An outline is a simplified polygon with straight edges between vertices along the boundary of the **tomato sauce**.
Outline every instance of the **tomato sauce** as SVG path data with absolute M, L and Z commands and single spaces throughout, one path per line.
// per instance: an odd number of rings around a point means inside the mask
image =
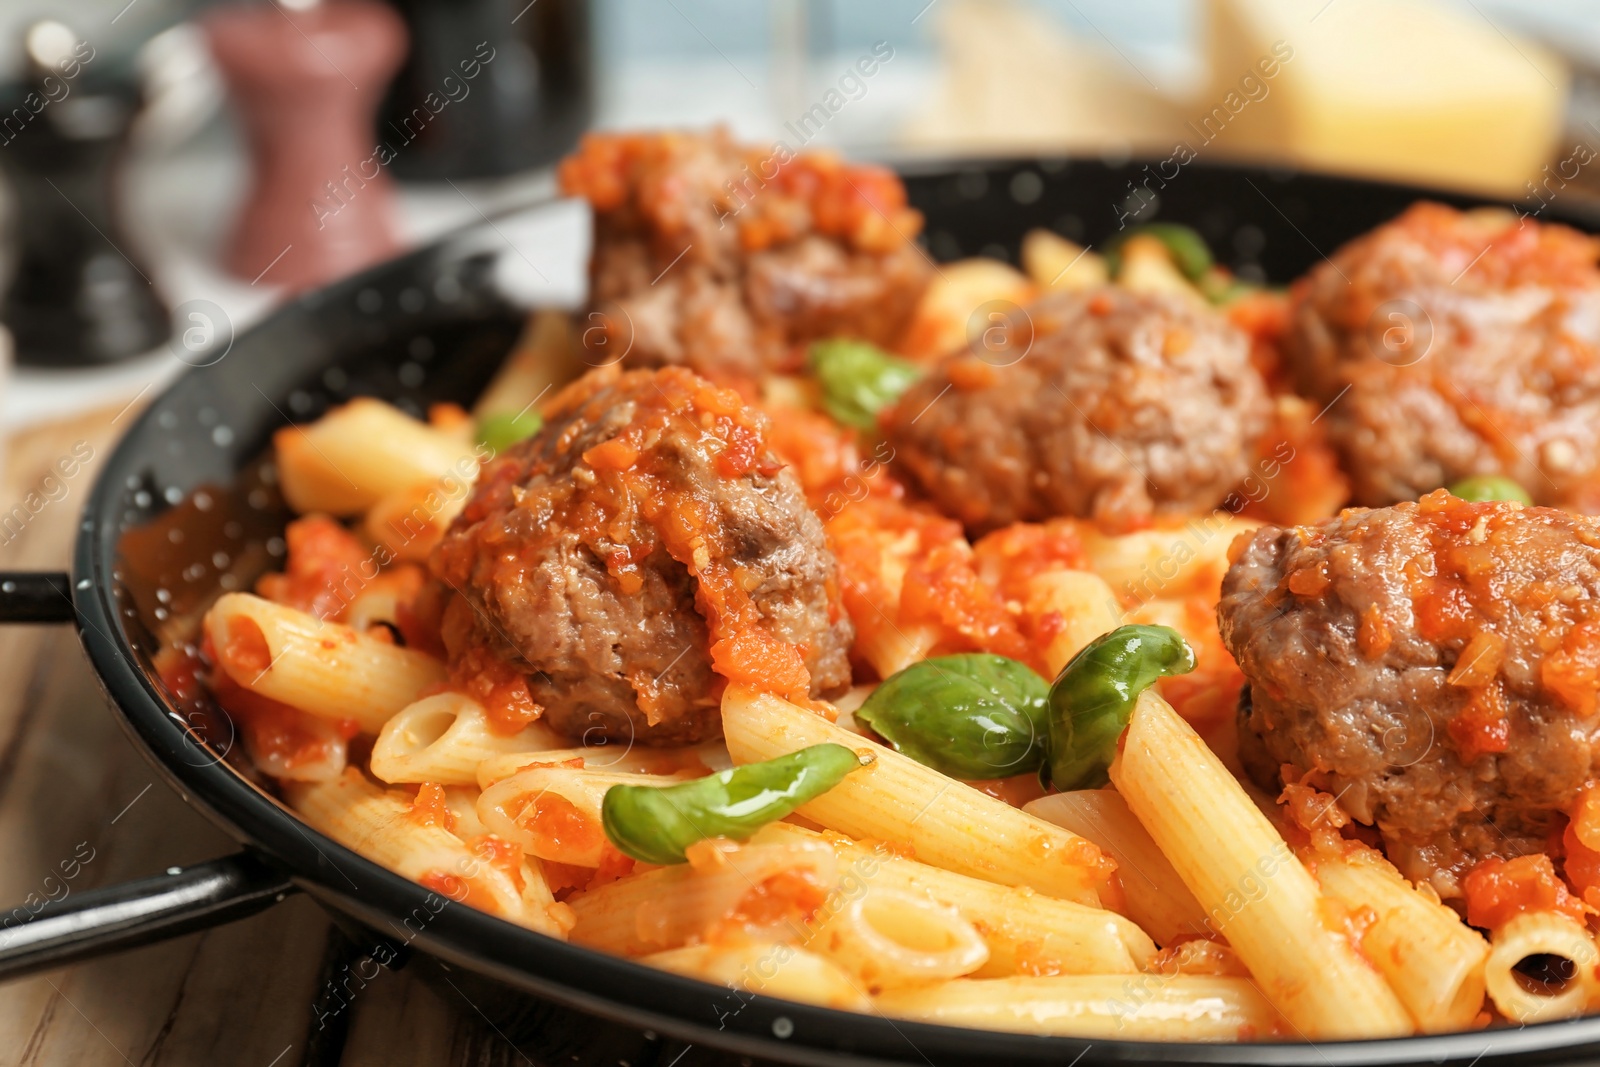
M 325 515 L 311 515 L 289 522 L 284 535 L 288 554 L 284 570 L 264 575 L 257 581 L 256 592 L 264 598 L 331 621 L 343 621 L 351 602 L 378 573 L 381 562 L 349 530 L 335 520 Z
M 908 206 L 902 181 L 885 167 L 848 163 L 828 153 L 795 154 L 784 147 L 768 150 L 741 146 L 749 187 L 761 189 L 761 195 L 745 199 L 733 188 L 718 193 L 720 211 L 736 225 L 741 247 L 753 253 L 811 232 L 838 238 L 863 251 L 888 251 L 917 236 L 923 224 L 921 214 Z M 687 235 L 687 221 L 701 205 L 688 199 L 704 194 L 682 179 L 682 158 L 702 141 L 700 136 L 668 132 L 641 134 L 594 133 L 585 136 L 577 151 L 561 162 L 557 175 L 564 194 L 585 197 L 599 213 L 629 208 L 650 220 L 658 231 L 671 236 Z
M 584 852 L 599 846 L 606 839 L 602 827 L 563 796 L 547 790 L 534 798 L 517 818 L 517 824 L 529 832 L 536 842 L 535 852 Z
M 203 675 L 211 696 L 238 727 L 252 756 L 259 761 L 271 761 L 286 769 L 321 764 L 333 758 L 336 741 L 326 736 L 327 721 L 251 691 L 233 680 L 227 670 L 215 670 Z M 231 664 L 257 673 L 271 661 L 259 629 L 253 623 L 230 631 L 225 655 Z M 218 663 L 219 657 L 207 635 L 199 651 L 199 659 L 182 669 L 192 677 L 202 670 L 204 662 Z M 359 734 L 359 724 L 347 718 L 333 723 L 335 737 L 347 741 Z
M 445 791 L 441 785 L 434 783 L 422 783 L 419 787 L 410 807 L 409 816 L 420 825 L 454 832 L 456 827 L 456 817 L 448 806 Z
M 827 522 L 829 541 L 838 562 L 843 603 L 857 629 L 858 643 L 897 635 L 905 628 L 930 623 L 941 633 L 933 654 L 980 651 L 1010 656 L 1043 671 L 1042 656 L 1021 630 L 1020 608 L 1009 604 L 996 583 L 979 572 L 982 562 L 966 540 L 960 524 L 921 506 L 885 498 L 869 498 L 851 506 Z
M 1580 923 L 1584 922 L 1587 910 L 1584 904 L 1573 896 L 1557 876 L 1551 858 L 1546 853 L 1535 853 L 1508 860 L 1491 858 L 1481 861 L 1468 874 L 1462 883 L 1467 906 L 1467 920 L 1473 926 L 1494 930 L 1519 914 L 1531 911 L 1558 911 Z

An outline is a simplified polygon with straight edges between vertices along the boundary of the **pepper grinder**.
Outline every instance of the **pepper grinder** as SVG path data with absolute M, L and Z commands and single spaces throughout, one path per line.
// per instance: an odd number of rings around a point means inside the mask
M 254 162 L 251 188 L 224 255 L 225 268 L 252 282 L 299 291 L 341 277 L 392 256 L 399 248 L 387 154 L 380 150 L 373 128 L 374 115 L 405 52 L 406 36 L 402 21 L 391 8 L 374 0 L 331 0 L 325 3 L 285 1 L 219 8 L 204 19 L 204 28 L 242 123 Z
M 137 252 L 119 229 L 114 208 L 114 176 L 140 99 L 133 72 L 112 57 L 97 55 L 95 48 L 62 23 L 50 19 L 30 25 L 23 40 L 28 72 L 22 80 L 0 88 L 0 162 L 13 192 L 16 245 L 12 282 L 0 306 L 0 317 L 12 331 L 19 363 L 44 366 L 103 364 L 138 355 L 160 344 L 169 335 L 168 315 Z

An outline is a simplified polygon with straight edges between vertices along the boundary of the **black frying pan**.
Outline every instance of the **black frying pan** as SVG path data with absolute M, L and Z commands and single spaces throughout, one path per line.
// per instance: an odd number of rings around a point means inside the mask
M 250 471 L 276 428 L 356 395 L 377 395 L 419 413 L 429 401 L 471 402 L 516 338 L 525 315 L 502 295 L 496 278 L 538 258 L 538 248 L 513 247 L 519 219 L 509 215 L 294 302 L 242 337 L 222 360 L 187 373 L 150 406 L 107 460 L 82 518 L 71 574 L 0 574 L 0 622 L 74 622 L 109 700 L 128 732 L 172 787 L 241 843 L 241 853 L 150 879 L 68 897 L 0 935 L 0 978 L 16 976 L 243 917 L 299 890 L 313 895 L 363 946 L 377 943 L 467 996 L 506 1034 L 547 1063 L 571 1062 L 574 1052 L 641 1065 L 712 1062 L 739 1054 L 802 1064 L 862 1060 L 939 1065 L 1143 1062 L 1280 1064 L 1473 1063 L 1521 1056 L 1526 1062 L 1568 1062 L 1600 1053 L 1600 1017 L 1490 1032 L 1367 1042 L 1226 1045 L 1148 1044 L 1010 1035 L 901 1022 L 736 993 L 544 937 L 463 906 L 429 911 L 426 891 L 307 828 L 275 801 L 237 754 L 226 720 L 180 712 L 151 668 L 157 633 L 200 603 L 242 558 L 265 564 L 264 547 L 286 518 L 269 486 L 252 485 Z M 1036 160 L 904 166 L 912 201 L 927 214 L 928 247 L 940 258 L 985 253 L 1015 260 L 1022 234 L 1039 225 L 1100 245 L 1130 208 L 1198 227 L 1225 263 L 1281 283 L 1295 277 L 1336 247 L 1425 195 L 1466 206 L 1463 198 L 1385 184 L 1261 169 L 1190 165 L 1168 180 L 1154 164 Z M 1600 230 L 1600 215 L 1558 200 L 1541 215 Z M 180 500 L 210 485 L 208 520 Z M 180 545 L 148 533 L 181 524 L 191 532 Z

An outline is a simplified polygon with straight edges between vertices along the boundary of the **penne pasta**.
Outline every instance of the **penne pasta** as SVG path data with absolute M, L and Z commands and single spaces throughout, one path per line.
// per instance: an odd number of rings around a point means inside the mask
M 340 624 L 328 622 L 250 594 L 232 593 L 218 598 L 203 622 L 217 654 L 218 665 L 241 687 L 322 718 L 354 721 L 364 733 L 378 733 L 390 717 L 418 699 L 423 692 L 446 681 L 445 665 L 427 654 L 381 641 Z
M 374 543 L 385 547 L 393 559 L 400 561 L 425 562 L 455 518 L 464 508 L 471 493 L 472 480 L 450 473 L 441 477 L 396 489 L 378 499 L 367 509 L 361 528 Z
M 1059 825 L 1095 843 L 1116 861 L 1129 917 L 1160 944 L 1169 945 L 1181 936 L 1206 936 L 1205 912 L 1119 794 L 1111 788 L 1052 794 L 1024 805 L 1024 810 L 1044 820 Z
M 937 644 L 940 634 L 938 627 L 932 623 L 902 624 L 887 621 L 884 625 L 861 629 L 855 647 L 856 653 L 873 667 L 880 677 L 887 678 L 913 664 L 927 658 Z
M 540 875 L 517 855 L 510 860 L 490 837 L 477 850 L 414 806 L 409 797 L 380 789 L 352 768 L 333 781 L 310 784 L 288 784 L 284 790 L 289 804 L 312 826 L 361 855 L 458 903 L 468 903 L 528 928 L 560 938 L 564 932 L 546 907 L 529 907 L 527 881 Z M 530 895 L 534 901 L 550 899 L 547 887 Z
M 572 317 L 564 311 L 546 309 L 535 311 L 505 362 L 473 406 L 474 413 L 481 417 L 522 411 L 553 395 L 564 384 L 581 374 L 585 368 L 582 350 L 575 335 Z
M 903 623 L 899 617 L 905 578 L 913 559 L 923 547 L 922 533 L 917 530 L 871 529 L 852 529 L 848 536 L 872 547 L 872 551 L 858 553 L 871 559 L 860 566 L 872 569 L 870 586 L 877 591 L 873 594 L 862 593 L 853 611 L 857 617 L 854 653 L 871 665 L 880 678 L 886 678 L 929 656 L 941 637 L 940 627 L 935 622 Z
M 644 956 L 641 962 L 682 975 L 752 993 L 758 993 L 826 1007 L 859 1011 L 871 1011 L 871 1001 L 837 964 L 821 956 L 786 942 L 754 942 L 725 945 L 689 945 Z
M 1029 580 L 1026 612 L 1036 620 L 1053 615 L 1060 620 L 1044 651 L 1044 659 L 1052 678 L 1090 641 L 1116 628 L 1121 622 L 1121 606 L 1116 595 L 1104 579 L 1088 571 L 1057 569 L 1043 572 Z
M 1020 258 L 1025 272 L 1034 284 L 1045 290 L 1053 289 L 1073 291 L 1088 289 L 1107 284 L 1109 280 L 1109 267 L 1104 256 L 1093 252 L 1046 229 L 1037 228 L 1027 232 L 1022 241 Z
M 723 862 L 703 868 L 682 864 L 631 875 L 589 890 L 569 901 L 575 918 L 570 937 L 575 942 L 622 955 L 638 956 L 680 946 L 693 939 L 702 938 L 734 913 L 741 903 L 771 878 L 788 872 L 803 871 L 811 883 L 829 890 L 839 884 L 839 861 L 834 849 L 820 840 L 737 846 L 723 853 Z
M 424 580 L 419 567 L 410 566 L 381 572 L 371 580 L 364 582 L 349 602 L 344 615 L 344 622 L 359 633 L 366 633 L 374 626 L 382 624 L 398 633 L 403 605 L 410 604 Z
M 1087 526 L 1082 530 L 1083 546 L 1093 571 L 1102 577 L 1119 596 L 1136 601 L 1205 593 L 1215 600 L 1223 573 L 1228 569 L 1227 548 L 1239 533 L 1256 528 L 1257 523 L 1220 510 L 1194 518 L 1180 526 L 1171 524 L 1119 535 L 1105 535 Z
M 987 962 L 989 950 L 976 928 L 955 908 L 905 890 L 869 885 L 864 892 L 851 896 L 835 909 L 824 909 L 821 922 L 806 942 L 806 947 L 827 957 L 861 984 L 870 994 L 894 987 L 931 984 L 971 974 Z
M 974 257 L 945 263 L 925 289 L 901 338 L 900 351 L 914 359 L 932 359 L 958 350 L 968 343 L 973 321 L 977 317 L 982 326 L 992 331 L 1005 328 L 1009 323 L 1002 312 L 990 310 L 990 305 L 1012 308 L 1028 305 L 1037 294 L 1037 288 L 1026 276 L 1008 264 L 992 258 Z M 996 344 L 1011 343 L 1004 339 Z
M 483 825 L 477 814 L 476 805 L 480 792 L 477 788 L 464 786 L 444 786 L 445 804 L 455 822 L 454 832 L 463 839 L 468 839 L 489 833 L 488 828 Z
M 1132 920 L 1113 912 L 1051 897 L 1025 888 L 1007 887 L 898 856 L 885 848 L 870 848 L 831 832 L 820 835 L 785 821 L 764 827 L 752 840 L 758 843 L 825 839 L 835 850 L 845 868 L 840 889 L 848 895 L 869 886 L 913 894 L 956 909 L 972 923 L 989 948 L 989 958 L 975 974 L 979 977 L 998 977 L 1016 974 L 1129 973 L 1142 969 L 1155 955 L 1155 944 Z
M 888 991 L 873 1001 L 884 1014 L 931 1023 L 1083 1038 L 1137 1041 L 1232 1041 L 1276 1035 L 1281 1028 L 1280 1016 L 1249 979 L 1231 977 L 1141 974 L 1129 976 L 1078 976 L 959 979 L 930 987 Z
M 531 767 L 485 788 L 477 802 L 478 816 L 490 831 L 520 846 L 529 856 L 582 867 L 598 868 L 608 843 L 602 824 L 601 807 L 605 793 L 614 785 L 666 785 L 689 777 L 633 774 L 565 767 Z
M 881 840 L 906 849 L 922 862 L 1004 885 L 1028 886 L 1048 895 L 1098 907 L 1115 866 L 1094 844 L 1023 812 L 895 752 L 834 725 L 821 716 L 776 697 L 730 686 L 722 699 L 724 734 L 731 757 L 740 764 L 774 758 L 814 744 L 833 742 L 874 757 L 872 764 L 847 776 L 840 784 L 798 810 L 819 824 L 856 838 Z
M 1364 850 L 1339 858 L 1317 858 L 1312 870 L 1324 893 L 1350 908 L 1370 908 L 1374 914 L 1360 942 L 1364 954 L 1383 975 L 1424 1033 L 1470 1029 L 1482 1010 L 1485 991 L 1484 968 L 1490 945 L 1451 909 L 1415 889 L 1378 853 Z
M 294 720 L 291 725 L 280 718 L 259 724 L 246 720 L 240 723 L 241 731 L 252 759 L 261 771 L 281 780 L 314 782 L 336 779 L 344 772 L 348 757 L 348 740 L 339 723 L 327 718 L 291 711 Z M 287 748 L 279 744 L 287 728 L 304 741 Z
M 727 768 L 728 760 L 719 743 L 681 748 L 652 748 L 618 744 L 555 748 L 531 752 L 507 752 L 486 757 L 477 765 L 476 778 L 480 788 L 486 788 L 531 766 L 581 765 L 586 770 L 637 774 L 698 776 Z
M 482 706 L 464 694 L 448 691 L 423 698 L 403 708 L 385 722 L 371 750 L 370 769 L 374 776 L 388 783 L 434 782 L 447 785 L 477 785 L 479 765 L 488 758 L 503 755 L 522 757 L 558 746 L 563 739 L 538 720 L 512 735 L 499 734 L 493 729 Z
M 1207 913 L 1208 928 L 1226 937 L 1268 998 L 1299 1034 L 1310 1040 L 1401 1035 L 1414 1031 L 1410 1015 L 1380 974 L 1359 954 L 1346 933 L 1334 929 L 1315 881 L 1228 771 L 1197 734 L 1152 690 L 1146 690 L 1138 700 L 1110 776 L 1130 807 Z
M 1573 920 L 1555 912 L 1539 911 L 1519 913 L 1494 932 L 1483 971 L 1488 995 L 1498 1011 L 1512 1021 L 1525 1024 L 1570 1018 L 1591 1010 L 1600 1003 L 1600 976 L 1596 976 L 1600 955 L 1589 932 Z M 1571 975 L 1560 988 L 1542 994 L 1524 986 L 1514 968 L 1532 956 L 1553 956 L 1571 962 Z
M 453 474 L 469 484 L 476 475 L 478 458 L 470 441 L 432 427 L 379 400 L 362 397 L 333 409 L 312 424 L 286 427 L 274 433 L 278 478 L 285 499 L 298 513 L 323 512 L 341 517 L 360 514 L 391 494 Z
M 1595 238 L 1553 226 L 1495 245 L 1516 214 L 1419 204 L 1297 280 L 1224 265 L 1205 217 L 1166 216 L 1089 248 L 1041 229 L 1000 251 L 891 170 L 805 154 L 714 242 L 695 220 L 740 205 L 700 195 L 764 153 L 723 133 L 595 134 L 558 168 L 562 191 L 592 215 L 590 291 L 581 312 L 535 311 L 488 384 L 422 335 L 377 379 L 334 368 L 283 402 L 312 421 L 282 429 L 227 493 L 126 480 L 140 511 L 162 512 L 117 545 L 154 647 L 155 686 L 198 744 L 214 712 L 235 728 L 258 781 L 315 827 L 424 887 L 432 915 L 452 900 L 650 967 L 640 984 L 695 990 L 723 1025 L 757 994 L 902 1019 L 1011 1031 L 1110 1060 L 1295 1060 L 1296 1053 L 1199 1048 L 1193 1042 L 1303 1040 L 1305 1059 L 1407 1058 L 1392 1037 L 1454 1033 L 1439 1055 L 1472 1057 L 1470 1031 L 1600 1013 L 1600 787 L 1589 775 L 1600 650 L 1600 447 L 1581 432 L 1456 452 L 1416 476 L 1416 428 L 1394 422 L 1384 385 L 1451 395 L 1444 370 L 1497 356 L 1465 333 L 1424 368 L 1377 352 L 1413 341 L 1408 315 L 1367 315 L 1413 275 L 1463 281 L 1461 300 L 1488 304 L 1528 286 L 1600 288 Z M 1044 165 L 940 176 L 952 203 L 994 193 L 1056 216 L 1065 190 Z M 870 1054 L 794 1003 L 732 1029 L 847 1057 Z M 1352 357 L 1296 398 L 1281 372 L 1309 344 Z M 1583 401 L 1548 374 L 1522 383 L 1532 412 Z M 954 1058 L 979 1061 L 994 1042 L 946 1032 Z M 1337 279 L 1364 272 L 1366 300 L 1341 305 Z M 1397 656 L 1428 686 L 1389 684 Z M 1294 51 L 1279 41 L 1256 66 L 1275 69 Z

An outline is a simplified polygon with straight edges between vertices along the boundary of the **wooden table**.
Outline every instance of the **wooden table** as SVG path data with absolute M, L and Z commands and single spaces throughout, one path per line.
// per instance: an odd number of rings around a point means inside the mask
M 430 1064 L 492 1067 L 531 1064 L 465 1003 L 449 1003 L 404 972 L 383 973 L 354 996 L 344 1026 L 320 1027 L 312 1004 L 352 948 L 310 900 L 296 897 L 249 920 L 0 987 L 0 1067 L 55 1065 L 86 1067 L 358 1065 Z M 20 904 L 30 895 L 81 892 L 233 851 L 233 841 L 180 801 L 126 738 L 97 688 L 71 627 L 0 627 L 0 910 Z M 134 412 L 112 409 L 13 436 L 0 471 L 0 518 L 31 491 L 56 486 L 21 530 L 0 526 L 0 569 L 65 569 L 80 510 L 103 460 Z M 64 487 L 44 482 L 54 463 L 86 441 L 95 455 Z

